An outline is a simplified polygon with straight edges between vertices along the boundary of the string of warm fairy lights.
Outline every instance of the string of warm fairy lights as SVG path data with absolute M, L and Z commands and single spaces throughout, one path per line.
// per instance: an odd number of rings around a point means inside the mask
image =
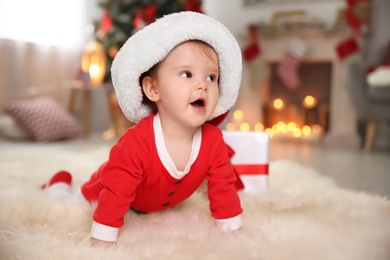
M 323 129 L 319 124 L 309 125 L 304 125 L 300 126 L 295 122 L 291 121 L 289 122 L 279 121 L 275 124 L 266 129 L 262 123 L 257 123 L 252 127 L 246 122 L 242 121 L 244 117 L 244 112 L 238 109 L 233 112 L 233 121 L 226 124 L 226 131 L 235 131 L 248 132 L 250 131 L 265 132 L 272 138 L 291 138 L 312 140 L 316 140 L 322 136 Z M 308 95 L 302 100 L 302 104 L 306 109 L 310 109 L 315 107 L 318 102 L 316 98 L 310 95 Z M 274 110 L 282 110 L 285 106 L 284 102 L 281 98 L 277 98 L 272 102 Z
M 241 122 L 237 128 L 237 124 L 233 122 L 229 122 L 228 124 L 227 122 L 226 129 L 228 131 L 237 131 L 246 132 L 251 131 L 251 128 L 249 124 L 245 122 Z M 241 111 L 243 110 L 235 110 L 233 113 L 233 117 L 237 122 L 241 121 L 244 115 L 245 114 Z M 264 131 L 264 125 L 261 123 L 256 123 L 254 127 L 254 130 L 260 132 Z

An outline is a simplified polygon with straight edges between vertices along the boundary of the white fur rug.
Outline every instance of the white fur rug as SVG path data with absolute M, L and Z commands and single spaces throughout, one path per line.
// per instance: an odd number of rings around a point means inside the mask
M 92 246 L 88 238 L 92 212 L 91 208 L 80 202 L 60 202 L 51 200 L 38 187 L 56 171 L 65 168 L 74 174 L 75 186 L 80 185 L 98 165 L 106 159 L 108 151 L 107 147 L 82 151 L 78 150 L 62 150 L 55 146 L 45 146 L 37 150 L 32 146 L 28 149 L 0 149 L 0 259 L 213 259 L 285 259 L 302 260 L 306 259 L 383 260 L 390 259 L 390 201 L 384 198 L 342 189 L 336 186 L 333 181 L 322 176 L 314 170 L 305 168 L 288 161 L 272 162 L 270 169 L 270 192 L 258 198 L 245 195 L 241 196 L 244 226 L 239 232 L 221 233 L 214 227 L 212 219 L 209 214 L 207 197 L 200 191 L 187 201 L 171 210 L 145 215 L 139 215 L 129 212 L 126 217 L 126 224 L 122 229 L 118 243 L 113 248 L 97 248 Z

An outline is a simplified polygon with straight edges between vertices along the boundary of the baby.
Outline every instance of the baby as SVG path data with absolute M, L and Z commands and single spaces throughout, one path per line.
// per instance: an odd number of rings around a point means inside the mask
M 138 124 L 125 132 L 111 150 L 108 161 L 101 165 L 81 187 L 79 194 L 70 195 L 71 176 L 68 172 L 62 171 L 53 176 L 42 188 L 52 197 L 63 198 L 74 196 L 83 198 L 90 203 L 97 203 L 91 230 L 91 237 L 97 242 L 117 242 L 119 230 L 124 225 L 124 215 L 130 209 L 142 214 L 171 208 L 191 196 L 206 178 L 211 215 L 223 231 L 236 230 L 241 227 L 241 216 L 242 210 L 235 186 L 237 179 L 230 163 L 226 146 L 223 139 L 221 129 L 207 122 L 225 113 L 233 106 L 237 97 L 241 79 L 241 51 L 236 41 L 229 31 L 220 23 L 205 15 L 191 12 L 182 12 L 164 16 L 130 37 L 120 50 L 114 60 L 112 68 L 112 80 L 121 109 L 129 120 Z

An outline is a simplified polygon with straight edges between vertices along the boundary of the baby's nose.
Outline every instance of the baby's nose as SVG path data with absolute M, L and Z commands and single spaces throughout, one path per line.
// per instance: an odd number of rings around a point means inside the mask
M 202 90 L 206 91 L 208 90 L 208 86 L 206 82 L 203 81 L 198 84 L 196 89 L 198 90 Z

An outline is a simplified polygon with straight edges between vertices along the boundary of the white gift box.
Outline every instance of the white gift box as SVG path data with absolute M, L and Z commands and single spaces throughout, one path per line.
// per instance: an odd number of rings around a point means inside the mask
M 231 158 L 231 162 L 236 171 L 239 175 L 244 185 L 244 192 L 254 194 L 266 192 L 268 188 L 268 179 L 269 157 L 269 135 L 263 132 L 235 132 L 223 131 L 223 136 L 226 144 L 236 152 Z

